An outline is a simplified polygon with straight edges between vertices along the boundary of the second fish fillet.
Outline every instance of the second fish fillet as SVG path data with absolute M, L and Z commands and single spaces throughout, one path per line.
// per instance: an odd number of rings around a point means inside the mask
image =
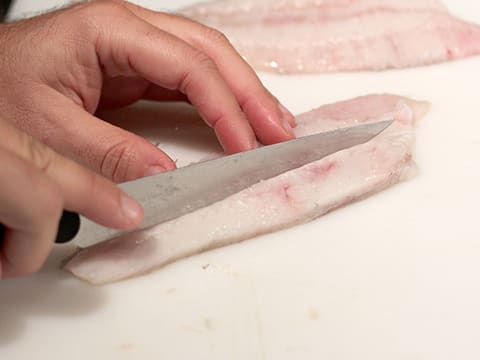
M 440 1 L 432 0 L 405 1 L 401 0 L 288 0 L 278 1 L 266 0 L 244 1 L 224 0 L 195 5 L 184 9 L 180 13 L 221 31 L 226 35 L 242 56 L 254 67 L 259 70 L 283 73 L 310 73 L 339 71 L 380 70 L 425 65 L 480 54 L 480 27 L 460 20 L 451 15 Z

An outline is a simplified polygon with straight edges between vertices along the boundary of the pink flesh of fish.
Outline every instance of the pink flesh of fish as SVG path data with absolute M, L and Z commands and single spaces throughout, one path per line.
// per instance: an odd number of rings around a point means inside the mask
M 450 15 L 440 1 L 430 0 L 407 1 L 399 0 L 260 0 L 242 2 L 234 0 L 225 0 L 196 5 L 179 11 L 184 15 L 222 31 L 246 60 L 256 69 L 284 73 L 309 73 L 338 71 L 379 70 L 418 66 L 462 58 L 480 53 L 480 27 L 459 20 Z
M 113 282 L 148 272 L 179 259 L 211 249 L 231 244 L 311 220 L 332 210 L 390 186 L 408 177 L 414 167 L 412 156 L 415 122 L 426 113 L 429 104 L 391 95 L 373 95 L 324 106 L 298 116 L 297 121 L 296 136 L 303 136 L 348 126 L 356 123 L 392 119 L 397 120 L 385 132 L 368 143 L 332 155 L 253 186 L 210 206 L 149 229 L 118 238 L 80 250 L 66 263 L 65 268 L 80 278 L 95 284 Z

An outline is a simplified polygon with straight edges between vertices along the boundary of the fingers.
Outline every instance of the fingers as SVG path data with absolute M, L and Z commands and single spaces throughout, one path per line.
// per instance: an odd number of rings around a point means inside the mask
M 123 29 L 115 29 L 110 26 L 102 32 L 97 44 L 97 50 L 99 58 L 106 72 L 112 76 L 137 74 L 159 86 L 183 92 L 197 109 L 204 120 L 214 128 L 220 141 L 227 152 L 231 153 L 250 149 L 256 145 L 255 135 L 229 86 L 224 80 L 215 63 L 206 55 L 175 36 L 159 29 L 133 15 L 129 20 L 129 32 Z
M 71 158 L 116 182 L 123 182 L 159 173 L 176 168 L 175 164 L 171 158 L 155 146 L 143 138 L 132 133 L 100 120 L 78 106 L 63 96 L 50 89 L 45 89 L 42 94 L 47 104 L 56 103 L 55 107 L 46 106 L 42 103 L 38 104 L 42 118 L 38 120 L 45 126 L 48 122 L 48 130 L 49 136 L 43 141 L 55 149 L 61 149 L 62 153 Z
M 105 226 L 128 230 L 138 226 L 143 217 L 143 211 L 140 205 L 107 179 L 58 154 L 17 129 L 8 122 L 0 121 L 0 132 L 2 136 L 0 147 L 0 161 L 2 168 L 0 175 L 0 222 L 7 227 L 0 249 L 0 277 L 15 277 L 29 274 L 38 270 L 46 258 L 55 239 L 59 220 L 63 209 L 73 210 Z
M 103 177 L 60 155 L 9 124 L 2 122 L 0 126 L 0 131 L 4 137 L 1 145 L 3 149 L 17 156 L 30 164 L 30 166 L 42 172 L 52 180 L 57 186 L 65 208 L 82 214 L 96 222 L 108 227 L 123 229 L 132 229 L 141 222 L 143 215 L 142 207 L 122 191 L 114 184 Z M 42 192 L 42 188 L 35 190 Z
M 287 140 L 293 137 L 292 127 L 296 125 L 293 115 L 274 97 L 265 88 L 252 68 L 243 60 L 225 37 L 219 32 L 185 18 L 175 16 L 168 14 L 154 12 L 132 4 L 126 5 L 138 16 L 167 32 L 174 34 L 194 47 L 200 50 L 211 58 L 214 62 L 246 114 L 258 137 L 264 143 L 272 143 Z
M 38 270 L 43 263 L 51 249 L 54 241 L 63 207 L 62 195 L 60 190 L 54 182 L 39 170 L 31 166 L 27 161 L 12 153 L 0 148 L 0 161 L 2 165 L 2 171 L 0 171 L 0 222 L 7 227 L 0 249 L 0 278 L 6 278 L 27 275 Z

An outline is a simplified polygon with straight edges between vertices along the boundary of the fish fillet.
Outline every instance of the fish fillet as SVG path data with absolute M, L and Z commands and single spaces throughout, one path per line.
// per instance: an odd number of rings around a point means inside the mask
M 80 278 L 95 284 L 117 281 L 151 271 L 179 259 L 211 249 L 231 244 L 311 220 L 332 210 L 390 186 L 408 177 L 414 167 L 412 156 L 415 122 L 427 112 L 428 104 L 393 95 L 372 95 L 321 107 L 296 117 L 298 124 L 295 130 L 298 137 L 352 125 L 356 123 L 395 119 L 394 123 L 383 133 L 368 143 L 345 150 L 253 186 L 210 206 L 148 229 L 124 236 L 80 250 L 66 263 L 65 268 Z
M 434 0 L 405 1 L 401 0 L 255 0 L 247 1 L 225 0 L 196 5 L 180 10 L 181 14 L 222 31 L 251 66 L 259 70 L 283 73 L 309 73 L 342 71 L 379 70 L 417 66 L 462 58 L 480 53 L 480 27 L 459 20 L 452 16 L 441 2 Z

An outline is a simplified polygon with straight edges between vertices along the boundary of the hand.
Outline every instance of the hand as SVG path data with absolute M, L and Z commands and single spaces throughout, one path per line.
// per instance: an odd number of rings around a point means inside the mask
M 118 182 L 141 177 L 174 168 L 174 163 L 168 156 L 142 138 L 100 120 L 93 115 L 98 109 L 124 106 L 142 98 L 153 100 L 188 100 L 196 107 L 202 117 L 215 131 L 226 152 L 231 153 L 250 149 L 256 145 L 256 137 L 264 144 L 275 143 L 293 138 L 294 117 L 263 86 L 254 72 L 235 51 L 223 35 L 212 29 L 178 16 L 150 11 L 126 2 L 110 0 L 106 1 L 91 1 L 31 19 L 0 26 L 0 46 L 2 53 L 0 60 L 0 115 L 14 122 L 17 126 L 57 151 Z
M 2 241 L 0 241 L 0 278 L 16 277 L 29 274 L 39 269 L 50 251 L 57 233 L 59 219 L 64 208 L 78 212 L 105 226 L 127 230 L 136 227 L 141 221 L 143 214 L 141 206 L 120 190 L 117 186 L 101 176 L 61 156 L 46 146 L 41 144 L 25 133 L 18 130 L 12 124 L 0 119 L 0 133 L 2 137 L 0 144 L 0 163 L 2 167 L 0 174 L 0 222 L 7 228 Z

